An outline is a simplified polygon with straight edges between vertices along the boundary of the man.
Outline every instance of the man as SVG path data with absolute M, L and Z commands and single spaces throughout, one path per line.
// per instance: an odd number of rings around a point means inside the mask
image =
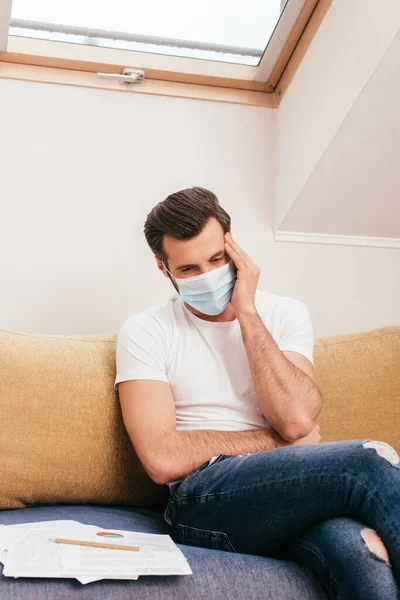
M 142 465 L 155 483 L 169 485 L 170 498 L 164 515 L 176 542 L 233 551 L 292 558 L 314 571 L 326 588 L 330 590 L 333 574 L 329 577 L 315 569 L 315 554 L 308 549 L 312 541 L 327 549 L 335 538 L 328 531 L 333 517 L 360 516 L 364 505 L 363 520 L 372 527 L 378 527 L 398 558 L 396 567 L 400 573 L 399 549 L 389 526 L 384 527 L 378 510 L 371 504 L 367 510 L 361 493 L 352 492 L 351 479 L 344 479 L 337 471 L 356 473 L 356 466 L 371 470 L 373 460 L 376 474 L 376 453 L 366 451 L 360 440 L 320 444 L 320 431 L 316 420 L 322 408 L 322 398 L 315 381 L 313 362 L 313 327 L 306 305 L 297 299 L 258 290 L 260 269 L 231 236 L 231 220 L 212 191 L 197 187 L 173 193 L 153 208 L 146 220 L 144 232 L 160 271 L 169 278 L 177 293 L 170 299 L 126 318 L 118 333 L 115 388 L 119 394 L 125 426 Z M 364 552 L 360 523 L 352 519 L 336 519 L 351 551 Z M 342 561 L 334 567 L 350 590 L 360 592 L 360 584 L 344 552 Z M 363 585 L 369 594 L 382 564 L 376 561 L 375 570 L 368 564 Z M 385 593 L 398 588 L 393 574 L 385 562 L 387 583 Z M 387 553 L 386 548 L 373 530 L 375 549 Z M 310 536 L 307 543 L 301 544 L 301 535 Z M 400 529 L 400 507 L 395 516 Z M 400 491 L 400 469 L 396 481 Z

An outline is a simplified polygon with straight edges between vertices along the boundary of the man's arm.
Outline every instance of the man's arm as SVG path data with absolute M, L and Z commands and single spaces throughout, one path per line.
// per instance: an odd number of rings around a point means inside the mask
M 313 427 L 316 419 L 321 410 L 322 400 L 318 389 L 312 378 L 290 360 L 286 358 L 265 326 L 256 310 L 245 313 L 239 313 L 238 318 L 254 384 L 264 416 L 276 431 L 286 440 L 293 440 L 307 435 Z M 313 370 L 310 362 L 308 369 Z M 304 361 L 309 362 L 305 357 Z
M 174 431 L 166 440 L 167 456 L 169 456 L 166 481 L 162 480 L 157 483 L 164 483 L 185 477 L 194 469 L 213 456 L 220 454 L 236 455 L 268 450 L 288 445 L 286 441 L 282 439 L 275 430 L 267 428 L 254 430 L 232 431 L 208 430 Z
M 235 431 L 193 430 L 180 432 L 176 431 L 176 415 L 174 399 L 170 385 L 163 381 L 149 380 L 130 380 L 119 383 L 118 390 L 124 424 L 136 452 L 145 470 L 155 483 L 163 484 L 185 477 L 193 470 L 215 455 L 222 454 L 236 455 L 267 450 L 291 444 L 281 438 L 277 432 L 272 429 L 266 428 L 255 430 Z
M 237 267 L 237 278 L 231 300 L 231 304 L 239 321 L 254 384 L 264 416 L 283 439 L 292 440 L 306 436 L 312 429 L 322 406 L 322 399 L 318 389 L 311 377 L 285 357 L 264 325 L 255 307 L 255 297 L 260 273 L 260 269 L 232 238 L 231 233 L 225 233 L 225 249 Z

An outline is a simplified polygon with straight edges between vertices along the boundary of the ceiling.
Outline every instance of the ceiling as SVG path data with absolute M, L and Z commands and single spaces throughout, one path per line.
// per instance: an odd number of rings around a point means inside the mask
M 286 216 L 279 225 L 279 230 L 287 232 L 304 232 L 322 234 L 400 238 L 400 85 L 398 77 L 400 70 L 400 33 L 398 33 L 383 56 L 312 170 Z

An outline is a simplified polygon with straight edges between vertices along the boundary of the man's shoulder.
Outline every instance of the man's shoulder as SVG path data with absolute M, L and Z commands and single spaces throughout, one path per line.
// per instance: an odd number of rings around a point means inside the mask
M 279 295 L 274 293 L 257 290 L 256 297 L 256 308 L 261 312 L 266 312 L 269 314 L 281 314 L 305 304 L 300 300 L 291 296 Z
M 120 329 L 129 330 L 133 328 L 137 325 L 145 327 L 162 327 L 171 322 L 174 312 L 174 304 L 176 301 L 176 296 L 173 296 L 162 302 L 156 303 L 129 316 L 124 320 Z
M 280 295 L 270 292 L 265 291 L 257 290 L 256 295 L 256 301 L 262 306 L 266 306 L 270 307 L 273 306 L 284 305 L 288 302 L 295 299 L 289 296 Z

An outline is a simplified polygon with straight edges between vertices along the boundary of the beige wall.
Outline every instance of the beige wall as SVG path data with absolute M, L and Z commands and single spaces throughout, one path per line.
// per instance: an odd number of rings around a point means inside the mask
M 0 328 L 26 332 L 57 334 L 79 334 L 116 332 L 125 317 L 174 293 L 172 286 L 158 271 L 142 232 L 147 211 L 170 193 L 196 184 L 213 190 L 233 219 L 233 232 L 239 242 L 261 267 L 260 289 L 304 300 L 312 315 L 316 337 L 370 329 L 400 322 L 400 307 L 398 283 L 398 254 L 395 250 L 296 243 L 274 243 L 272 234 L 275 161 L 275 120 L 277 111 L 255 107 L 189 100 L 0 79 L 0 287 Z M 286 178 L 293 176 L 288 167 Z

